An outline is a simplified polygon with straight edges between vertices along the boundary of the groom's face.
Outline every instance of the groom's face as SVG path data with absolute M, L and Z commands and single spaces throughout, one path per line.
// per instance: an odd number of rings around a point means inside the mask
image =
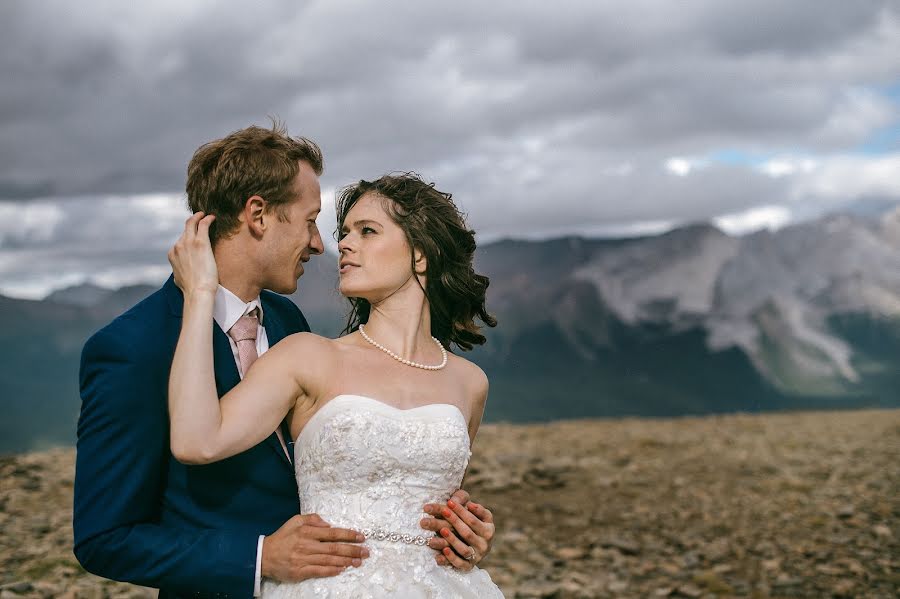
M 301 161 L 299 165 L 299 171 L 293 183 L 294 199 L 285 209 L 286 219 L 270 218 L 271 226 L 267 228 L 263 241 L 265 245 L 262 287 L 283 294 L 293 293 L 297 288 L 297 281 L 304 271 L 303 264 L 313 255 L 321 254 L 325 249 L 316 223 L 316 219 L 321 209 L 321 195 L 318 177 L 308 163 Z

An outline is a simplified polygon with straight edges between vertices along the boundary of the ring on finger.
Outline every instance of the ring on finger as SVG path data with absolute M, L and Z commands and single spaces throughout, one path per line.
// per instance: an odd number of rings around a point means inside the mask
M 471 553 L 467 556 L 465 556 L 465 559 L 469 561 L 474 561 L 476 556 L 476 550 L 472 547 L 470 547 Z

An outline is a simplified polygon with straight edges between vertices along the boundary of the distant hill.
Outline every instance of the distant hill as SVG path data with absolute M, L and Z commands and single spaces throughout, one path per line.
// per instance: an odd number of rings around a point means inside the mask
M 86 283 L 55 291 L 46 297 L 44 301 L 60 304 L 90 308 L 103 312 L 112 311 L 117 313 L 135 304 L 155 290 L 155 286 L 143 285 L 137 285 L 114 289 L 110 289 Z
M 900 407 L 900 208 L 876 218 L 841 215 L 743 237 L 731 237 L 708 224 L 692 225 L 657 236 L 623 240 L 558 239 L 546 241 L 499 241 L 478 249 L 477 269 L 491 277 L 488 305 L 501 324 L 487 333 L 490 343 L 469 354 L 492 379 L 486 420 L 532 421 L 626 415 L 655 416 L 810 408 Z M 5 417 L 0 423 L 0 453 L 72 442 L 78 409 L 77 372 L 81 345 L 90 334 L 154 289 L 146 286 L 109 290 L 88 285 L 58 291 L 42 301 L 0 299 L 0 395 Z M 336 257 L 325 255 L 310 262 L 293 299 L 300 305 L 316 332 L 334 337 L 342 328 L 348 302 L 337 293 Z

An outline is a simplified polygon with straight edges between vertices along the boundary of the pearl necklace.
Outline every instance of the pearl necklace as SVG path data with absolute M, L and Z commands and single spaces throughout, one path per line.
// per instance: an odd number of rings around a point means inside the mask
M 389 355 L 396 360 L 407 365 L 427 370 L 439 370 L 445 367 L 448 360 L 447 351 L 443 346 L 433 335 L 432 338 L 439 348 L 442 354 L 442 362 L 438 365 L 426 365 L 403 358 L 377 342 L 368 336 L 364 330 L 363 324 L 359 324 L 358 330 L 366 341 Z

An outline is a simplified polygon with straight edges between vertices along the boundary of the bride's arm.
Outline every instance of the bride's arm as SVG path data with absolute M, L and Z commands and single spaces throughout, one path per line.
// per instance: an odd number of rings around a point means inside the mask
M 274 431 L 303 392 L 287 355 L 296 344 L 285 340 L 260 357 L 249 370 L 243 381 L 220 400 L 217 394 L 214 372 L 212 339 L 213 309 L 218 280 L 215 263 L 209 241 L 208 228 L 214 217 L 197 214 L 188 219 L 184 234 L 169 254 L 176 280 L 184 293 L 183 323 L 169 378 L 170 447 L 174 456 L 183 463 L 200 464 L 217 461 L 239 453 L 259 443 Z
M 475 437 L 480 426 L 488 395 L 489 387 L 489 383 L 486 375 L 480 368 L 472 364 L 474 371 L 471 382 L 473 390 L 470 416 L 468 426 L 468 430 L 470 442 L 470 448 L 474 441 Z

